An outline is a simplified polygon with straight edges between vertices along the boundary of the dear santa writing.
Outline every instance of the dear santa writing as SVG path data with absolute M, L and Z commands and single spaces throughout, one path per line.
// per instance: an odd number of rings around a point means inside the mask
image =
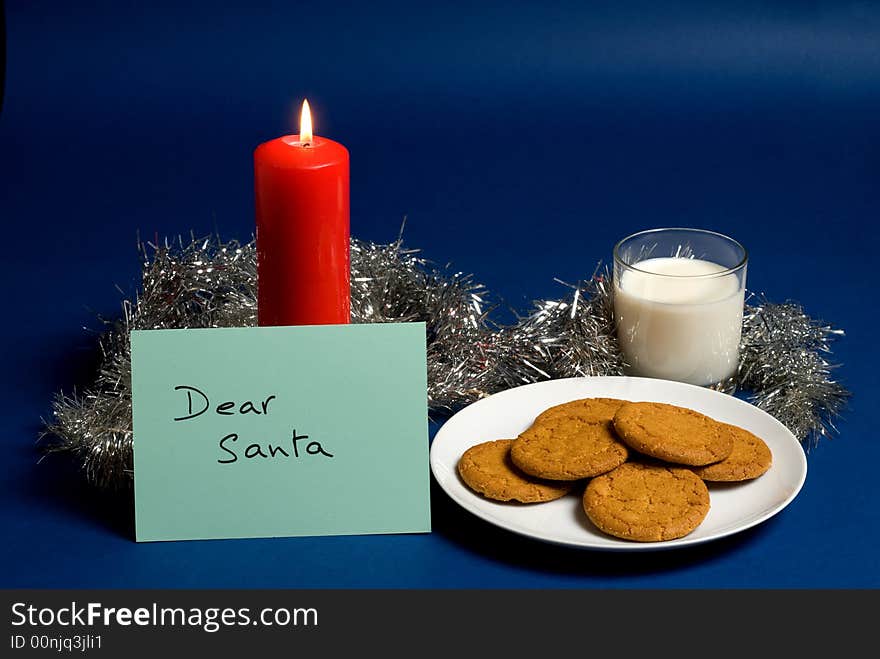
M 237 450 L 241 447 L 239 433 L 231 432 L 219 438 L 217 445 L 221 453 L 217 460 L 219 464 L 227 465 L 239 462 L 241 455 L 245 460 L 262 459 L 299 459 L 305 456 L 322 456 L 327 459 L 335 457 L 316 440 L 310 440 L 309 435 L 297 433 L 296 429 L 292 429 L 290 437 L 277 444 L 253 442 L 248 444 L 240 454 Z M 231 417 L 242 416 L 261 416 L 270 414 L 270 404 L 278 399 L 274 393 L 259 399 L 256 403 L 252 400 L 246 400 L 240 403 L 233 400 L 224 400 L 214 406 L 208 395 L 201 389 L 188 385 L 178 385 L 173 388 L 184 395 L 185 414 L 172 418 L 176 422 L 186 422 L 208 413 Z

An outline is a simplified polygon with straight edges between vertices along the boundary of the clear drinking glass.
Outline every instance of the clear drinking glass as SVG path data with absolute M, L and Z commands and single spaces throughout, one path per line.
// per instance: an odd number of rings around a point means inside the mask
M 738 365 L 748 256 L 745 248 L 732 238 L 708 230 L 681 228 L 661 228 L 636 233 L 621 240 L 613 249 L 614 311 L 620 348 L 628 366 L 628 374 L 674 380 L 699 385 L 715 385 L 734 375 Z

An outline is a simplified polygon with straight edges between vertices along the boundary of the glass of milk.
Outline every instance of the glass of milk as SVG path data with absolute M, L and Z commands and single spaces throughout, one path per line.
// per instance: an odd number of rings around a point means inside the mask
M 620 348 L 628 366 L 628 374 L 673 380 L 699 385 L 714 385 L 734 375 L 738 365 L 748 255 L 745 248 L 732 238 L 708 230 L 680 228 L 663 228 L 640 232 L 624 238 L 614 248 L 614 311 Z

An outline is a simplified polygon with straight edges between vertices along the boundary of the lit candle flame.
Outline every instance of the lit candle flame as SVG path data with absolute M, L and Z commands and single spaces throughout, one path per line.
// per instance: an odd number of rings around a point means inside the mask
M 300 129 L 299 140 L 302 145 L 307 146 L 311 146 L 313 139 L 313 133 L 310 109 L 308 101 L 304 99 L 301 112 L 300 121 Z

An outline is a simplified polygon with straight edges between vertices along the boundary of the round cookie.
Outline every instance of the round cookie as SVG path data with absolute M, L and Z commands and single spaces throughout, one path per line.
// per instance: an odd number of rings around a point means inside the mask
M 500 439 L 479 444 L 471 447 L 464 452 L 458 463 L 458 470 L 462 479 L 468 487 L 488 498 L 500 501 L 517 501 L 525 503 L 545 502 L 560 498 L 572 490 L 574 486 L 574 482 L 546 482 L 523 473 L 512 464 L 509 454 L 513 439 Z
M 613 425 L 621 439 L 631 448 L 646 455 L 665 461 L 691 466 L 700 466 L 720 461 L 730 455 L 734 444 L 733 434 L 721 423 L 708 416 L 687 408 L 663 403 L 647 402 L 636 402 L 623 404 L 614 416 Z
M 571 401 L 550 407 L 539 414 L 534 421 L 538 422 L 560 417 L 575 417 L 585 421 L 611 421 L 617 411 L 626 401 L 618 399 L 597 397 L 580 399 Z
M 582 502 L 585 513 L 597 528 L 610 535 L 631 541 L 652 542 L 671 540 L 685 536 L 694 530 L 705 519 L 711 505 L 707 485 L 688 468 L 628 462 L 607 473 L 592 479 L 585 489 Z
M 699 467 L 691 467 L 692 471 L 704 481 L 733 482 L 754 479 L 765 473 L 772 464 L 772 454 L 770 449 L 761 438 L 742 428 L 727 424 L 723 424 L 728 432 L 732 434 L 734 439 L 733 448 L 729 456 L 719 462 Z
M 542 421 L 537 421 L 514 441 L 511 447 L 511 459 L 516 466 L 526 473 L 539 478 L 567 481 L 577 480 L 602 474 L 625 462 L 629 454 L 627 447 L 618 438 L 610 421 L 600 422 L 588 422 L 575 418 L 559 416 Z

